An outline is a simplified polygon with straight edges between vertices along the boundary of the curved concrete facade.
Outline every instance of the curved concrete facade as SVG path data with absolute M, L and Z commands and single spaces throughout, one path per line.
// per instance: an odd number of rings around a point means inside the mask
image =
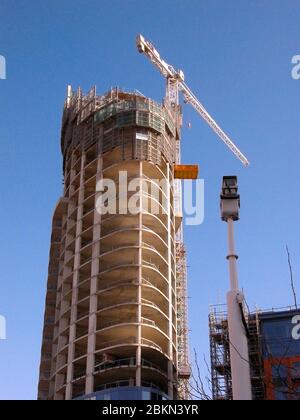
M 166 108 L 138 94 L 130 94 L 114 90 L 99 98 L 93 90 L 84 97 L 79 89 L 76 94 L 70 92 L 65 106 L 62 129 L 62 149 L 64 161 L 64 194 L 57 206 L 53 219 L 53 223 L 39 387 L 39 399 L 70 400 L 117 387 L 142 387 L 156 390 L 171 399 L 177 397 L 178 360 L 177 349 L 176 243 L 175 238 L 178 219 L 174 209 L 173 166 L 176 150 L 176 123 Z M 105 180 L 111 180 L 117 193 L 111 202 L 117 209 L 105 214 L 115 191 L 104 189 L 108 197 L 105 201 L 99 188 Z

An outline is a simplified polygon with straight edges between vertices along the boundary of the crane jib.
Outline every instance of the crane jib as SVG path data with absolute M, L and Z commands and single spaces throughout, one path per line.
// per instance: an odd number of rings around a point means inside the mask
M 165 78 L 174 80 L 177 91 L 177 95 L 172 94 L 178 99 L 178 94 L 180 90 L 183 94 L 186 102 L 191 104 L 199 114 L 234 154 L 245 166 L 249 166 L 250 163 L 246 157 L 238 148 L 234 143 L 219 126 L 184 82 L 184 75 L 182 71 L 176 71 L 173 66 L 164 61 L 160 56 L 159 52 L 154 48 L 153 44 L 145 40 L 146 39 L 141 34 L 137 38 L 137 47 L 139 51 L 147 56 L 150 60 L 158 69 Z M 171 93 L 168 88 L 168 98 L 172 103 Z

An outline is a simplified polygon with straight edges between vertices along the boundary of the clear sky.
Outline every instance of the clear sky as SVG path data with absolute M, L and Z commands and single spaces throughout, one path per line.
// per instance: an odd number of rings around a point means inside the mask
M 249 305 L 263 308 L 280 307 L 293 304 L 285 246 L 289 243 L 297 288 L 300 300 L 299 218 L 300 82 L 291 78 L 291 58 L 300 52 L 300 0 L 87 0 L 0 0 L 0 55 L 5 56 L 7 64 L 7 80 L 0 80 L 1 203 L 0 208 L 0 313 L 7 318 L 7 341 L 0 341 L 0 399 L 35 399 L 36 395 L 48 260 L 51 219 L 53 208 L 62 190 L 61 154 L 59 145 L 61 114 L 67 84 L 80 85 L 86 90 L 96 83 L 99 92 L 104 92 L 113 86 L 139 90 L 148 96 L 160 101 L 164 93 L 164 80 L 158 72 L 135 48 L 135 36 L 141 32 L 154 43 L 168 62 L 185 71 L 187 82 L 207 108 L 251 160 L 251 166 L 246 170 L 224 146 L 190 106 L 185 106 L 182 148 L 184 163 L 199 163 L 206 186 L 205 205 L 206 217 L 203 225 L 185 228 L 189 270 L 191 349 L 196 348 L 201 359 L 204 352 L 209 358 L 207 317 L 210 303 L 224 303 L 228 282 L 226 255 L 226 226 L 219 218 L 219 197 L 222 175 L 238 174 L 242 204 L 241 221 L 236 225 L 240 280 L 246 292 Z

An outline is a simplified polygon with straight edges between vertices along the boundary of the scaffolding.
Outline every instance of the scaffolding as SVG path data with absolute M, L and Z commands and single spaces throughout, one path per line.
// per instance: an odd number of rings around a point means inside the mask
M 176 236 L 175 240 L 176 248 L 176 280 L 177 310 L 177 343 L 178 365 L 178 379 L 177 383 L 178 393 L 178 399 L 185 400 L 190 399 L 190 388 L 189 383 L 191 375 L 191 369 L 189 361 L 189 335 L 188 320 L 187 267 L 186 253 L 183 236 L 183 226 L 182 222 L 183 218 L 182 207 L 182 187 L 180 179 L 174 179 L 174 206 L 176 230 Z M 166 109 L 174 123 L 176 130 L 176 140 L 175 161 L 176 165 L 181 163 L 181 149 L 180 132 L 182 125 L 182 110 L 180 105 L 170 107 L 167 98 L 164 103 Z
M 77 92 L 70 92 L 71 96 L 65 103 L 62 125 L 62 150 L 63 154 L 80 144 L 85 150 L 101 140 L 101 153 L 105 153 L 115 147 L 130 143 L 132 143 L 133 153 L 132 159 L 141 159 L 150 160 L 160 165 L 163 154 L 169 162 L 175 163 L 176 156 L 175 143 L 177 118 L 176 113 L 172 112 L 165 106 L 159 104 L 135 91 L 130 93 L 122 91 L 118 88 L 113 88 L 103 96 L 97 95 L 95 86 L 85 96 L 79 87 Z M 124 137 L 123 132 L 137 125 L 147 133 L 151 129 L 152 135 L 144 145 L 143 150 L 138 150 L 138 146 L 141 142 L 135 137 L 135 132 L 131 131 L 128 136 Z M 99 129 L 100 124 L 105 124 L 105 133 L 101 136 Z
M 188 337 L 189 331 L 188 327 L 187 288 L 186 256 L 185 248 L 180 234 L 177 234 L 176 243 L 176 273 L 177 305 L 177 326 L 178 370 L 178 394 L 180 399 L 186 400 L 190 398 L 189 381 L 191 375 L 191 371 L 189 363 L 189 352 Z
M 212 396 L 214 400 L 232 400 L 232 384 L 230 360 L 230 356 L 229 335 L 227 314 L 225 305 L 218 305 L 216 306 L 212 306 L 210 310 L 209 320 L 210 340 L 211 366 Z
M 226 305 L 211 306 L 209 318 L 210 340 L 211 364 L 212 392 L 214 400 L 232 400 L 232 382 L 231 373 L 230 352 L 227 310 Z M 247 330 L 249 349 L 249 359 L 251 371 L 251 380 L 253 400 L 265 400 L 264 378 L 263 365 L 261 346 L 261 337 L 259 315 L 259 311 L 245 315 Z
M 249 314 L 247 318 L 248 330 L 249 357 L 251 371 L 251 380 L 252 388 L 253 400 L 265 400 L 264 378 L 263 363 L 262 355 L 261 336 L 259 316 L 259 312 L 257 310 L 255 313 Z

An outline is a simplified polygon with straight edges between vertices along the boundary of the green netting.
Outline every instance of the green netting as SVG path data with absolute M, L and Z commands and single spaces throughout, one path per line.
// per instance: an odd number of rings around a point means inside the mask
M 136 109 L 139 110 L 147 110 L 145 111 L 149 110 L 149 100 L 140 98 L 137 98 L 136 101 Z
M 63 135 L 62 143 L 64 156 L 68 149 L 81 145 L 86 150 L 92 145 L 96 143 L 100 154 L 106 152 L 120 146 L 123 159 L 138 159 L 147 160 L 160 164 L 162 154 L 170 162 L 174 162 L 176 153 L 175 146 L 175 126 L 171 117 L 165 108 L 149 99 L 137 97 L 132 99 L 115 101 L 108 104 L 104 107 L 95 112 L 94 116 L 83 124 L 69 121 L 66 125 Z M 149 136 L 147 141 L 137 138 L 136 134 L 141 132 Z
M 114 104 L 109 104 L 109 105 L 101 109 L 95 113 L 94 117 L 94 121 L 100 123 L 109 118 L 117 113 L 117 110 L 116 103 L 112 103 Z
M 133 125 L 137 124 L 136 123 L 136 112 L 134 111 L 129 111 L 131 112 L 126 112 L 117 114 L 117 120 L 116 122 L 118 127 Z
M 143 112 L 139 111 L 136 114 L 136 124 L 140 126 L 149 127 L 150 123 L 149 122 L 149 115 L 151 115 L 147 112 Z
M 175 137 L 176 133 L 175 126 L 169 115 L 169 114 L 165 109 L 164 114 L 164 118 L 165 122 L 173 136 Z
M 155 130 L 161 133 L 164 131 L 164 124 L 163 120 L 159 116 L 152 114 L 150 114 L 150 127 L 151 127 Z
M 150 100 L 142 98 L 137 98 L 134 100 L 124 100 L 110 104 L 96 112 L 94 116 L 94 122 L 100 123 L 109 118 L 117 114 L 117 124 L 119 127 L 137 124 L 144 127 L 150 127 L 159 132 L 163 133 L 165 129 L 165 123 L 168 127 L 173 136 L 176 136 L 175 126 L 167 111 L 163 109 L 160 105 Z M 128 110 L 136 114 L 137 115 L 130 114 L 129 116 Z

